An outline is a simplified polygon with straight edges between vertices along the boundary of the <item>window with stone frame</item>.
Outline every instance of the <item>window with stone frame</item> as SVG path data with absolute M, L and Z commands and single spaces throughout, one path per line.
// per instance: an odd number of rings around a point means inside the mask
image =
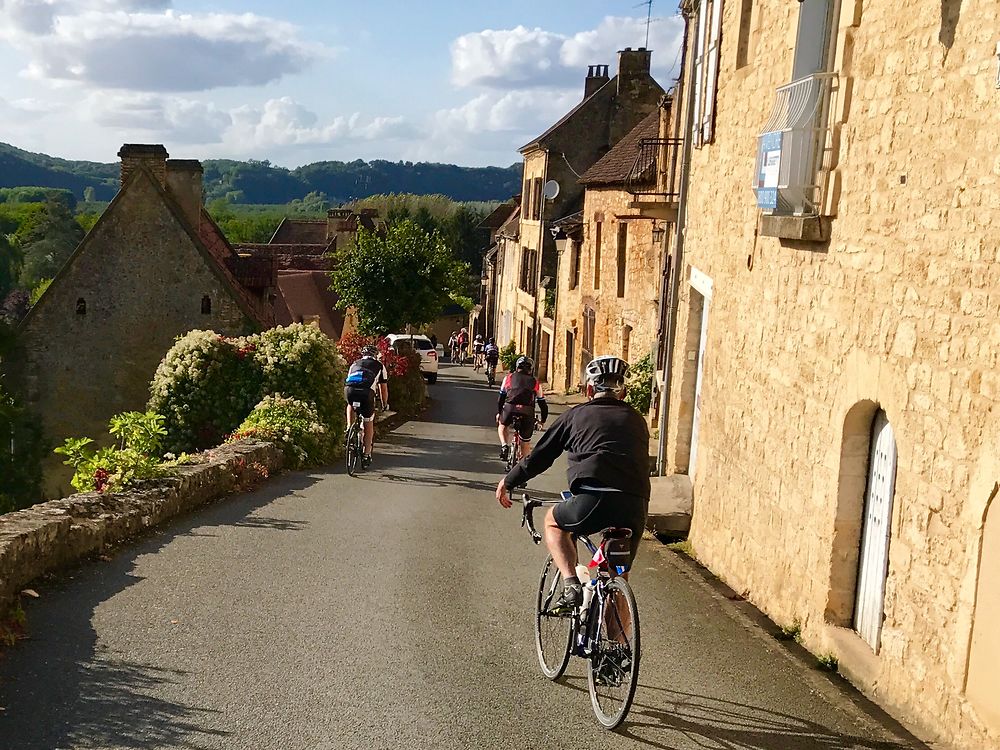
M 534 293 L 537 273 L 537 258 L 538 254 L 536 250 L 525 247 L 522 250 L 519 286 L 523 291 L 530 293 Z
M 582 257 L 582 243 L 578 241 L 572 241 L 572 252 L 570 258 L 570 289 L 578 289 L 580 281 L 580 268 Z
M 212 302 L 210 296 L 206 295 L 202 297 L 201 304 L 201 314 L 211 314 L 212 310 Z
M 585 351 L 592 354 L 594 350 L 594 346 L 596 322 L 596 311 L 590 307 L 585 307 L 583 314 L 584 325 L 583 326 L 583 335 L 582 346 Z
M 593 264 L 593 289 L 600 290 L 601 270 L 602 230 L 602 220 L 596 219 L 594 227 L 594 241 Z
M 694 36 L 693 63 L 692 69 L 694 90 L 692 144 L 697 148 L 714 140 L 714 129 L 716 98 L 719 69 L 723 0 L 701 0 L 698 4 L 698 10 Z
M 77 299 L 76 306 L 76 314 L 81 316 L 86 315 L 87 311 L 86 299 L 81 297 Z
M 620 222 L 618 227 L 617 244 L 617 296 L 622 299 L 625 295 L 626 289 L 627 263 L 627 248 L 628 226 L 627 222 Z

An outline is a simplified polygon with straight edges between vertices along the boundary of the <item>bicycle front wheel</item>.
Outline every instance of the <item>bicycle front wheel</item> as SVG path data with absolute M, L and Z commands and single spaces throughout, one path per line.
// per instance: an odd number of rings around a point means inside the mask
M 588 685 L 594 712 L 599 723 L 606 729 L 615 729 L 624 721 L 632 704 L 638 680 L 640 656 L 640 635 L 638 611 L 633 592 L 624 578 L 615 578 L 606 584 L 605 591 L 603 620 L 599 625 L 589 662 L 588 675 Z M 600 616 L 594 607 L 590 610 L 594 616 Z
M 552 607 L 559 599 L 564 589 L 562 576 L 550 555 L 543 566 L 536 603 L 535 635 L 537 656 L 543 674 L 553 681 L 562 676 L 570 660 L 573 618 L 569 616 L 548 614 Z
M 349 430 L 347 438 L 346 457 L 347 468 L 348 474 L 352 477 L 356 475 L 361 456 L 360 442 L 359 437 L 360 432 L 356 421 Z

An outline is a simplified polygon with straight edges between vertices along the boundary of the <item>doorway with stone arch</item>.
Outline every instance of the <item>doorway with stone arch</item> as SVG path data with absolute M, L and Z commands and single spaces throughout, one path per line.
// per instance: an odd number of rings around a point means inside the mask
M 852 629 L 865 641 L 876 655 L 880 650 L 882 624 L 885 617 L 884 605 L 892 528 L 897 452 L 895 433 L 885 411 L 873 401 L 865 400 L 854 405 L 845 417 L 841 454 L 837 509 L 833 542 L 831 578 L 825 616 L 827 621 L 839 626 Z

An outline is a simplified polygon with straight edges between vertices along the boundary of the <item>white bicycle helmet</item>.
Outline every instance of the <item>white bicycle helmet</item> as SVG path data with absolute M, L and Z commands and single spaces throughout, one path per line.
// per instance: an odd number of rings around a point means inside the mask
M 616 356 L 604 355 L 594 359 L 587 365 L 585 370 L 586 384 L 593 387 L 597 390 L 619 390 L 627 379 L 629 371 L 629 364 Z

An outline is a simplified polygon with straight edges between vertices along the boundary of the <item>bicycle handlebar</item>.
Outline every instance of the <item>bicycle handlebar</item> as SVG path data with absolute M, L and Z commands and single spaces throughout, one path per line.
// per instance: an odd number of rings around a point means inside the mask
M 521 524 L 522 528 L 527 526 L 532 539 L 536 545 L 540 543 L 542 537 L 535 528 L 533 520 L 533 513 L 534 509 L 542 505 L 542 501 L 535 499 L 531 499 L 527 493 L 523 493 L 522 497 L 523 505 L 522 521 Z

